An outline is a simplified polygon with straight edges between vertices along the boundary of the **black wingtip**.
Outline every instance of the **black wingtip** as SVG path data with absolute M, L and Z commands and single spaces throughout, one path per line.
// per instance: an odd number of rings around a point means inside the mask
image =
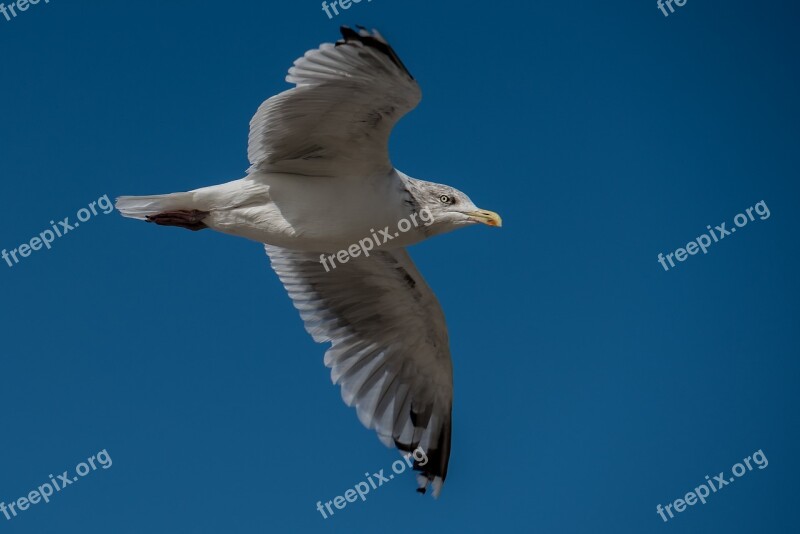
M 360 25 L 355 25 L 362 33 L 355 30 L 346 25 L 341 25 L 340 29 L 343 39 L 336 42 L 335 45 L 340 46 L 356 42 L 360 43 L 364 46 L 372 48 L 384 54 L 398 67 L 402 70 L 413 80 L 414 78 L 387 41 L 382 38 L 379 33 L 374 31 L 370 33 L 366 28 Z
M 345 42 L 353 39 L 357 39 L 358 33 L 347 25 L 341 25 L 340 28 L 340 32 L 345 41 Z M 340 41 L 336 44 L 346 44 Z

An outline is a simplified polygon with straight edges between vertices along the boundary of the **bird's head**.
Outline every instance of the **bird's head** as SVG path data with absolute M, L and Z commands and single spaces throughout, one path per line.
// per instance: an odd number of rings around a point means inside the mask
M 410 189 L 419 207 L 420 217 L 425 218 L 424 222 L 434 234 L 444 233 L 463 226 L 480 223 L 495 227 L 502 227 L 502 218 L 495 212 L 478 208 L 466 194 L 450 186 L 429 182 L 415 181 L 417 186 Z

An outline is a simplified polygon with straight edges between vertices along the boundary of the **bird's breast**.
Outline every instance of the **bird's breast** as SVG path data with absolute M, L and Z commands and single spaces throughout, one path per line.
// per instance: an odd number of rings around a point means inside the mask
M 333 252 L 350 249 L 356 245 L 375 249 L 404 247 L 424 239 L 424 223 L 417 214 L 411 214 L 396 183 L 385 177 L 369 179 L 351 179 L 274 174 L 250 177 L 264 187 L 237 205 L 213 211 L 205 223 L 218 231 L 281 247 L 310 251 Z

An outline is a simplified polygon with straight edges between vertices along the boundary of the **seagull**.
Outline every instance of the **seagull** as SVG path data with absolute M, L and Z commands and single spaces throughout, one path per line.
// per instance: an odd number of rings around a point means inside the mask
M 342 26 L 340 41 L 320 45 L 295 61 L 285 80 L 295 86 L 264 101 L 251 121 L 248 142 L 249 168 L 244 178 L 218 185 L 164 195 L 118 197 L 115 208 L 124 216 L 163 226 L 173 226 L 195 231 L 210 229 L 262 243 L 273 267 L 301 316 L 308 333 L 319 343 L 330 343 L 323 358 L 347 405 L 355 408 L 362 425 L 374 430 L 385 445 L 407 453 L 422 449 L 426 463 L 413 462 L 420 494 L 430 487 L 437 498 L 447 475 L 451 444 L 451 419 L 453 395 L 452 366 L 446 322 L 440 304 L 409 256 L 405 248 L 441 233 L 480 223 L 496 227 L 503 225 L 499 214 L 477 208 L 465 194 L 450 186 L 412 178 L 395 168 L 389 159 L 388 140 L 395 123 L 421 101 L 421 89 L 391 46 L 378 31 Z

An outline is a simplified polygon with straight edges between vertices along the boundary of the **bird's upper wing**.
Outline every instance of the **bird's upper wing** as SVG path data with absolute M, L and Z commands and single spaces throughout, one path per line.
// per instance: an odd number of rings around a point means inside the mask
M 391 172 L 392 168 L 388 152 L 388 140 L 392 129 L 398 120 L 417 105 L 421 98 L 419 86 L 390 46 L 378 32 L 356 31 L 342 26 L 343 39 L 334 44 L 324 44 L 295 61 L 286 79 L 297 86 L 265 100 L 251 121 L 248 152 L 252 173 L 257 170 L 319 176 L 375 176 Z
M 341 385 L 342 397 L 347 405 L 355 406 L 359 418 L 366 427 L 376 430 L 382 442 L 406 452 L 421 447 L 428 459 L 425 465 L 415 462 L 414 468 L 422 473 L 418 478 L 422 493 L 430 480 L 436 497 L 446 476 L 450 450 L 452 391 L 452 369 L 445 319 L 438 301 L 404 249 L 377 252 L 368 257 L 353 258 L 326 273 L 318 255 L 265 245 L 272 265 L 300 313 L 307 330 L 317 342 L 332 342 L 323 360 L 331 368 L 333 382 Z

